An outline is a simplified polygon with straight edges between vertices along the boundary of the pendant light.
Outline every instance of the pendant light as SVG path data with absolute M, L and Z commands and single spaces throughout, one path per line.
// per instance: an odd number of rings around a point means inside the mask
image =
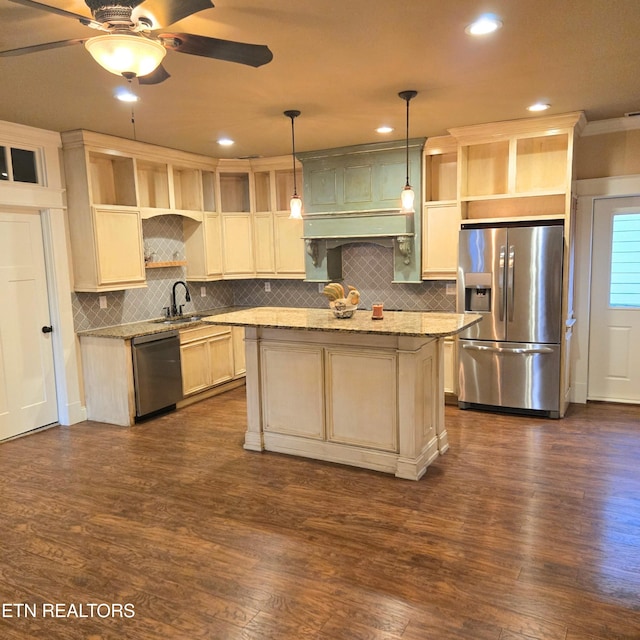
M 283 112 L 285 116 L 291 118 L 292 142 L 292 162 L 294 187 L 293 194 L 290 201 L 290 219 L 302 219 L 302 199 L 297 193 L 296 173 L 295 154 L 295 136 L 294 119 L 299 116 L 301 112 L 298 110 L 288 110 Z
M 401 201 L 402 205 L 400 209 L 401 213 L 414 213 L 414 203 L 415 195 L 409 181 L 409 102 L 417 95 L 417 91 L 413 90 L 407 90 L 401 92 L 398 94 L 400 98 L 406 101 L 406 182 L 401 194 Z

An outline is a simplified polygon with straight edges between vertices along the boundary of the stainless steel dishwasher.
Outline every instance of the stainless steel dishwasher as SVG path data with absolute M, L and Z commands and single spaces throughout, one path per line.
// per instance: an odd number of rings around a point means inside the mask
M 132 339 L 132 350 L 135 393 L 136 419 L 144 418 L 165 410 L 174 409 L 177 402 L 183 398 L 182 385 L 179 333 L 176 329 L 175 330 L 137 337 Z

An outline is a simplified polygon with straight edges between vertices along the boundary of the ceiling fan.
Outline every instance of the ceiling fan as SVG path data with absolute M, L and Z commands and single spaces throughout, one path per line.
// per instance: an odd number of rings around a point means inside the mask
M 91 18 L 32 0 L 8 0 L 14 3 L 75 19 L 83 25 L 105 33 L 98 36 L 39 44 L 0 52 L 0 57 L 20 55 L 82 43 L 98 63 L 112 73 L 123 76 L 130 80 L 136 76 L 141 84 L 157 84 L 171 77 L 161 63 L 167 50 L 259 67 L 270 62 L 274 56 L 267 46 L 243 43 L 186 33 L 166 32 L 165 28 L 191 15 L 214 6 L 210 0 L 84 0 L 91 12 Z

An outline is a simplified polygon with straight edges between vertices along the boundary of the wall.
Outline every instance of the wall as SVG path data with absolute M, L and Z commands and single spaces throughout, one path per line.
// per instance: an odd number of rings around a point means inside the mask
M 594 203 L 596 199 L 640 194 L 640 117 L 636 116 L 589 123 L 578 141 L 576 151 L 577 192 L 578 198 L 576 221 L 575 258 L 575 289 L 574 312 L 577 322 L 575 326 L 571 362 L 571 375 L 572 385 L 570 401 L 583 404 L 588 398 L 588 382 L 592 245 Z
M 61 165 L 61 143 L 59 134 L 26 126 L 0 121 L 0 145 L 13 146 L 36 151 L 39 158 L 41 174 L 41 184 L 15 183 L 0 180 L 0 209 L 14 213 L 23 211 L 39 212 L 42 223 L 51 325 L 55 328 L 51 336 L 56 376 L 56 389 L 59 423 L 70 426 L 87 418 L 81 399 L 81 385 L 79 358 L 72 319 L 70 254 L 67 242 L 65 205 Z
M 640 116 L 589 123 L 578 140 L 576 146 L 576 179 L 581 180 L 616 176 L 640 174 L 640 128 L 633 129 L 629 127 L 640 127 Z
M 113 325 L 130 323 L 160 317 L 163 313 L 163 307 L 169 306 L 172 287 L 176 281 L 185 279 L 185 267 L 170 267 L 166 268 L 147 269 L 147 287 L 101 294 L 87 293 L 72 293 L 72 302 L 75 330 L 79 331 Z M 157 262 L 184 259 L 185 251 L 182 228 L 182 217 L 175 215 L 157 216 L 143 221 L 143 233 L 145 240 L 145 254 L 153 252 L 153 260 Z M 185 311 L 200 311 L 234 305 L 233 285 L 229 282 L 189 283 L 192 302 L 185 306 Z M 107 307 L 101 310 L 99 302 L 102 296 L 106 298 Z M 183 301 L 184 291 L 181 287 L 178 291 L 178 303 Z M 205 288 L 205 297 L 201 296 L 201 287 Z
M 361 308 L 370 308 L 373 301 L 382 301 L 387 309 L 420 310 L 455 312 L 455 295 L 446 295 L 446 283 L 429 281 L 417 284 L 392 284 L 393 272 L 393 250 L 370 243 L 346 245 L 343 250 L 343 267 L 344 283 L 356 286 L 361 292 Z M 144 320 L 161 316 L 163 307 L 168 306 L 173 282 L 185 279 L 185 267 L 147 269 L 147 288 L 101 294 L 85 293 L 72 293 L 74 323 L 76 331 Z M 329 301 L 319 292 L 317 283 L 308 283 L 298 280 L 270 280 L 271 292 L 265 292 L 265 279 L 251 279 L 247 280 L 200 283 L 189 283 L 192 302 L 185 307 L 185 311 L 199 311 L 235 305 L 242 306 L 264 306 L 325 307 Z M 155 252 L 154 261 L 181 259 L 185 256 L 181 216 L 169 215 L 142 221 L 146 252 Z M 100 309 L 99 303 L 100 296 L 106 297 L 107 309 Z M 206 297 L 201 296 L 201 287 L 205 287 Z M 180 288 L 178 295 L 181 301 L 183 293 Z

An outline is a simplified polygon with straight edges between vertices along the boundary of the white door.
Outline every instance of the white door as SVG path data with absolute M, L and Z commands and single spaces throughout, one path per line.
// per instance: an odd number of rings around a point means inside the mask
M 640 403 L 640 197 L 627 197 L 595 200 L 593 233 L 589 357 L 588 398 L 594 400 Z
M 41 223 L 39 214 L 20 214 L 0 213 L 0 298 L 2 305 L 0 316 L 0 440 L 58 421 L 51 333 L 43 333 L 42 328 L 50 325 Z

